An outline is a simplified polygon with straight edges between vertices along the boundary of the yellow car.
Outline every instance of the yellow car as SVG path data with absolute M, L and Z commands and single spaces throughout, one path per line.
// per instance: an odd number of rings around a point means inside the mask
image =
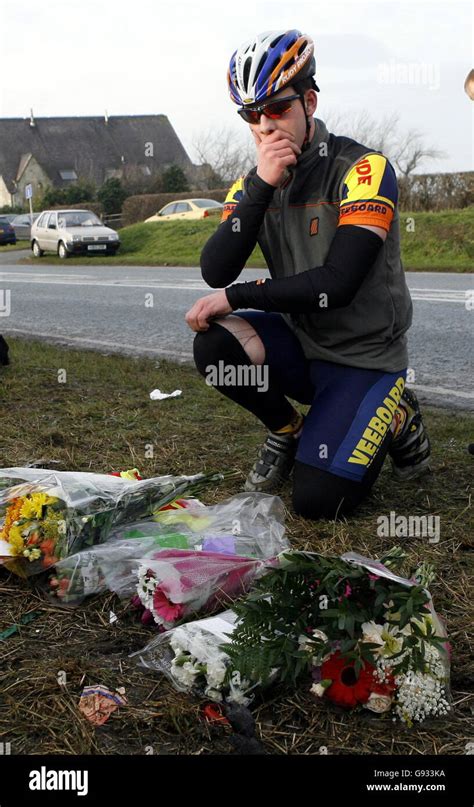
M 193 199 L 184 199 L 169 203 L 154 215 L 145 220 L 146 223 L 155 222 L 181 220 L 191 220 L 202 219 L 210 216 L 221 215 L 223 210 L 223 204 L 211 199 L 199 198 Z

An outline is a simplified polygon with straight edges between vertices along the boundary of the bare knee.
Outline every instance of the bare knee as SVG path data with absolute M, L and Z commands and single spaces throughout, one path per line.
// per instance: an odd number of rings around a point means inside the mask
M 242 317 L 230 314 L 223 317 L 216 318 L 214 321 L 231 332 L 240 343 L 252 362 L 257 365 L 264 363 L 265 357 L 265 347 L 260 337 L 251 324 Z

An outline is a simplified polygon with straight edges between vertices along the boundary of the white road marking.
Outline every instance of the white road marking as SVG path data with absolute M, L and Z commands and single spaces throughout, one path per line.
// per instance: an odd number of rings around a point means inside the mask
M 409 286 L 410 291 L 421 292 L 426 292 L 449 293 L 455 293 L 463 291 L 468 291 L 468 289 L 464 290 L 460 289 L 441 289 L 437 288 L 419 287 L 413 287 Z
M 157 280 L 150 280 L 149 282 L 139 283 L 116 281 L 103 282 L 99 281 L 80 281 L 72 280 L 66 281 L 56 280 L 50 281 L 33 279 L 29 276 L 21 279 L 20 280 L 17 275 L 8 280 L 9 284 L 13 285 L 17 283 L 41 285 L 75 286 L 98 287 L 115 288 L 148 289 L 153 288 L 158 289 L 207 290 L 211 293 L 219 289 L 212 289 L 203 282 L 193 281 L 194 285 L 186 285 L 173 283 L 169 283 Z M 0 273 L 0 283 L 5 283 L 2 279 L 2 273 Z
M 455 390 L 448 388 L 438 386 L 434 387 L 416 384 L 409 384 L 410 388 L 421 390 L 421 391 L 439 395 L 458 397 L 469 399 L 474 399 L 474 393 L 466 392 L 462 392 L 459 390 Z
M 108 281 L 94 280 L 91 276 L 83 275 L 76 276 L 62 275 L 41 275 L 26 273 L 0 272 L 0 283 L 8 278 L 10 283 L 24 283 L 44 285 L 75 286 L 83 286 L 113 288 L 201 291 L 211 293 L 220 289 L 212 289 L 201 280 L 188 278 L 175 282 L 154 278 L 139 284 L 131 280 L 118 280 L 112 279 Z M 419 292 L 411 295 L 414 301 L 466 304 L 468 290 L 452 290 L 410 289 Z

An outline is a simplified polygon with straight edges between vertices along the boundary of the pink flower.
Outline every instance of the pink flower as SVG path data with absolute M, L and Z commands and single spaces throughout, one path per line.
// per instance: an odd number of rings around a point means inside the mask
M 173 623 L 181 618 L 184 612 L 184 607 L 179 604 L 172 603 L 163 591 L 158 586 L 153 593 L 153 608 L 156 613 L 164 622 Z
M 350 596 L 352 592 L 351 586 L 350 585 L 348 581 L 346 581 L 346 584 L 344 594 L 340 597 L 338 599 L 339 602 L 341 602 L 344 596 L 345 599 L 346 598 Z

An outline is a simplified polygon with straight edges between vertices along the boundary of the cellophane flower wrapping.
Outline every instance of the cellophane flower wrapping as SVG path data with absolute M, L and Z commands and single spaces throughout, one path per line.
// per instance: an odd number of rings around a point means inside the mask
M 385 554 L 383 563 L 351 552 L 339 557 L 326 557 L 316 553 L 292 551 L 283 555 L 276 566 L 257 582 L 247 597 L 238 601 L 233 607 L 240 618 L 227 651 L 233 665 L 250 680 L 266 686 L 272 678 L 295 687 L 312 677 L 312 693 L 343 708 L 364 708 L 379 714 L 389 712 L 393 720 L 399 719 L 409 726 L 427 719 L 444 717 L 450 712 L 450 649 L 445 628 L 435 611 L 426 580 L 434 576 L 425 563 L 405 578 L 393 571 L 405 560 L 403 551 L 396 547 Z
M 211 609 L 219 601 L 240 596 L 263 567 L 262 561 L 268 561 L 289 546 L 285 534 L 283 505 L 279 498 L 265 494 L 235 495 L 216 506 L 206 507 L 192 500 L 186 501 L 186 509 L 161 511 L 155 514 L 154 521 L 138 521 L 113 530 L 105 543 L 75 554 L 56 564 L 51 591 L 66 604 L 77 605 L 88 595 L 110 590 L 124 599 L 139 596 L 142 610 L 146 611 L 144 621 L 169 626 L 176 620 L 162 620 L 160 615 L 167 606 L 168 597 L 182 618 L 202 608 Z M 159 600 L 160 590 L 163 596 L 161 610 Z M 153 598 L 153 592 L 162 585 Z
M 279 497 L 258 492 L 238 493 L 217 505 L 203 506 L 190 502 L 186 509 L 158 512 L 152 519 L 133 524 L 128 524 L 113 531 L 113 537 L 120 538 L 160 536 L 173 533 L 180 537 L 181 544 L 175 548 L 203 550 L 264 560 L 274 557 L 290 548 L 285 533 L 285 516 L 283 502 Z
M 144 480 L 128 479 L 107 474 L 61 471 L 29 467 L 0 469 L 0 560 L 13 571 L 23 576 L 37 573 L 83 549 L 105 541 L 113 528 L 135 520 L 152 516 L 159 508 L 181 495 L 199 490 L 204 485 L 222 480 L 222 474 L 198 474 L 191 476 L 162 476 Z
M 253 686 L 236 671 L 230 669 L 228 656 L 225 652 L 225 645 L 229 643 L 236 624 L 236 614 L 231 610 L 227 610 L 215 616 L 190 622 L 158 635 L 142 650 L 134 653 L 130 656 L 136 663 L 146 668 L 165 675 L 172 683 L 177 690 L 219 702 L 223 701 L 246 705 L 251 701 Z
M 264 573 L 267 568 L 264 562 L 242 557 L 226 555 L 213 552 L 176 550 L 159 551 L 154 558 L 146 559 L 138 571 L 137 594 L 143 607 L 151 613 L 155 623 L 168 630 L 179 622 L 201 612 L 210 612 L 226 608 L 231 602 L 244 594 L 250 587 L 255 578 Z

